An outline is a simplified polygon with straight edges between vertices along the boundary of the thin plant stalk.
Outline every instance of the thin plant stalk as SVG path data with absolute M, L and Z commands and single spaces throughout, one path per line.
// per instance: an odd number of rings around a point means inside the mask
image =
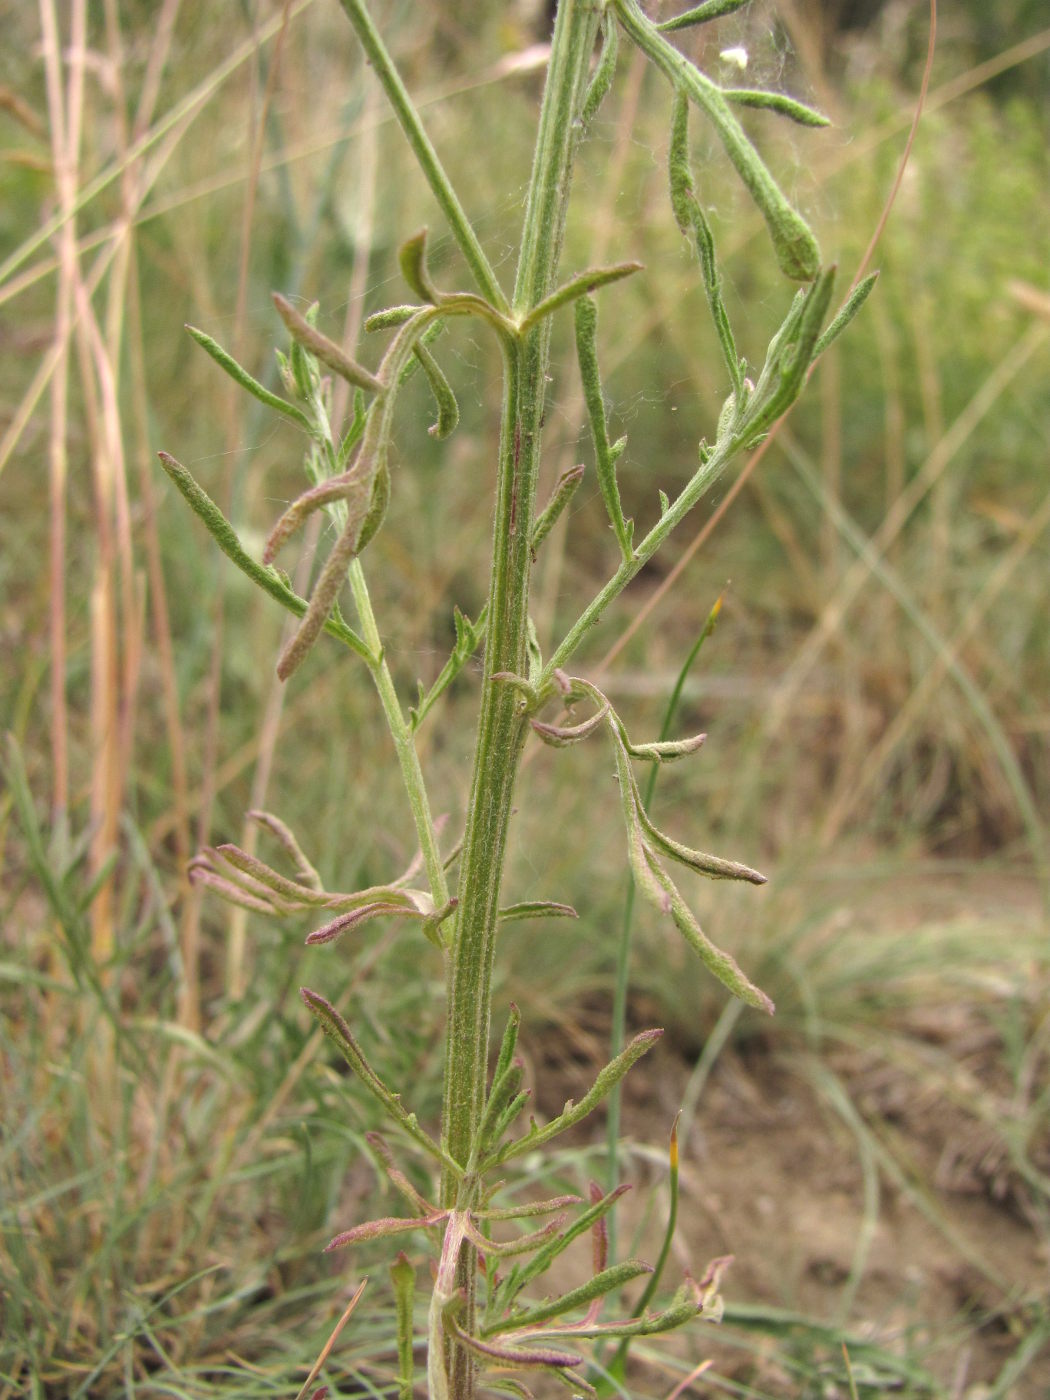
M 610 1037 L 610 1053 L 613 1058 L 622 1050 L 626 1037 L 626 1012 L 636 887 L 634 879 L 629 876 L 625 895 L 620 937 L 618 942 L 614 977 Z M 668 740 L 672 734 L 685 684 L 704 643 L 714 630 L 722 605 L 724 595 L 720 595 L 682 664 L 666 706 L 659 737 L 660 743 Z M 608 1102 L 606 1132 L 606 1174 L 608 1189 L 613 1189 L 618 1179 L 620 1127 L 622 1096 L 621 1086 L 617 1084 L 610 1094 Z M 643 799 L 646 810 L 651 808 L 660 767 L 652 765 L 647 779 Z M 615 1255 L 616 1237 L 616 1222 L 613 1216 L 608 1225 L 611 1254 Z
M 531 567 L 530 526 L 534 511 L 551 326 L 546 318 L 505 351 L 503 402 L 485 666 L 453 949 L 449 970 L 443 1130 L 443 1146 L 456 1161 L 467 1161 L 480 1122 L 487 1072 L 498 905 L 515 778 L 528 727 L 515 690 L 495 679 L 500 673 L 527 674 L 529 580 Z M 577 0 L 562 0 L 555 25 L 513 299 L 514 312 L 523 316 L 553 291 L 564 230 L 577 132 L 576 124 L 598 26 L 597 12 Z M 474 1362 L 463 1344 L 452 1345 L 447 1368 L 450 1392 L 458 1400 L 470 1400 L 474 1393 Z M 477 1275 L 477 1255 L 469 1245 L 463 1249 L 456 1281 L 465 1296 L 464 1328 L 473 1330 Z M 447 1175 L 442 1188 L 442 1205 L 456 1205 L 462 1185 Z

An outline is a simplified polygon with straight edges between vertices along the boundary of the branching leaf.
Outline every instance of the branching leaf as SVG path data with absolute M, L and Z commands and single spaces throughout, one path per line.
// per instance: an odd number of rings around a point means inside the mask
M 786 276 L 799 281 L 811 281 L 820 270 L 820 251 L 814 235 L 800 215 L 790 205 L 744 131 L 718 86 L 672 45 L 644 14 L 636 0 L 611 0 L 621 23 L 634 41 L 675 86 L 681 86 L 712 123 L 730 160 L 765 220 L 780 268 Z
M 663 1035 L 662 1029 L 651 1029 L 637 1034 L 620 1053 L 601 1070 L 590 1090 L 578 1103 L 568 1102 L 561 1114 L 541 1128 L 534 1124 L 528 1133 L 496 1150 L 482 1166 L 488 1169 L 545 1143 L 587 1117 L 629 1070 Z

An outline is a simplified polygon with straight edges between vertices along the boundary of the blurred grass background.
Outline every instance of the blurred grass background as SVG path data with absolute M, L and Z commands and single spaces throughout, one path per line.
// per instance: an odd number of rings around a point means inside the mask
M 154 465 L 158 446 L 182 458 L 255 548 L 301 479 L 297 435 L 236 394 L 180 329 L 197 323 L 272 382 L 278 332 L 269 291 L 320 301 L 323 329 L 375 356 L 360 328 L 366 314 L 404 298 L 395 256 L 401 238 L 429 222 L 436 276 L 447 286 L 467 281 L 335 3 L 5 3 L 0 61 L 0 646 L 0 703 L 8 739 L 0 807 L 3 1125 L 0 1129 L 0 1396 L 292 1395 L 342 1309 L 347 1286 L 319 1248 L 379 1187 L 364 1134 L 378 1124 L 319 1046 L 294 991 L 307 982 L 347 1008 L 388 1080 L 408 1084 L 421 1118 L 438 1112 L 443 983 L 437 958 L 387 931 L 354 948 L 303 950 L 303 928 L 238 916 L 188 889 L 185 862 L 201 842 L 241 838 L 246 808 L 267 805 L 291 825 L 334 889 L 385 879 L 412 854 L 403 798 L 367 678 L 323 645 L 285 691 L 273 679 L 283 618 L 220 558 Z M 773 878 L 761 893 L 695 886 L 693 907 L 779 1005 L 775 1024 L 735 1012 L 645 910 L 636 915 L 630 1018 L 668 1026 L 672 1048 L 635 1094 L 687 1105 L 708 1134 L 739 1081 L 805 1084 L 814 1135 L 839 1122 L 863 1171 L 866 1229 L 880 1224 L 879 1181 L 909 1192 L 983 1285 L 930 1335 L 953 1355 L 974 1354 L 969 1373 L 922 1354 L 923 1297 L 856 1375 L 861 1393 L 983 1397 L 1045 1394 L 1050 1176 L 1048 883 L 1048 202 L 1045 9 L 1037 0 L 945 6 L 927 110 L 877 262 L 883 278 L 855 330 L 826 357 L 788 428 L 667 593 L 657 592 L 719 501 L 713 499 L 607 615 L 577 665 L 608 688 L 635 734 L 655 733 L 677 672 L 715 597 L 731 579 L 722 620 L 687 688 L 679 727 L 711 734 L 702 757 L 661 775 L 657 818 L 687 839 L 759 865 Z M 668 94 L 627 55 L 582 159 L 564 267 L 638 257 L 648 270 L 602 295 L 601 349 L 614 435 L 629 433 L 621 490 L 641 528 L 690 472 L 723 396 L 701 286 L 665 198 Z M 830 133 L 799 132 L 754 115 L 755 136 L 848 280 L 872 233 L 901 157 L 926 49 L 925 6 L 759 0 L 691 42 L 746 47 L 756 81 L 812 98 L 836 119 Z M 602 1055 L 626 878 L 605 753 L 536 754 L 523 774 L 510 883 L 514 897 L 571 900 L 579 926 L 531 924 L 504 947 L 498 997 L 520 1003 L 539 1060 L 574 1093 Z M 392 511 L 366 562 L 389 657 L 405 696 L 438 673 L 453 639 L 452 603 L 474 617 L 482 604 L 499 368 L 469 327 L 441 340 L 463 415 L 455 438 L 435 445 L 422 389 L 405 407 Z M 378 7 L 382 26 L 500 275 L 509 284 L 542 76 L 543 5 L 389 2 Z M 846 1395 L 834 1336 L 861 1336 L 866 1262 L 859 1251 L 831 1319 L 806 1297 L 734 1294 L 741 1345 L 697 1394 Z M 786 305 L 759 222 L 701 132 L 697 148 L 741 348 L 756 360 Z M 614 555 L 593 479 L 538 561 L 536 627 L 549 646 L 608 574 Z M 393 1394 L 392 1315 L 379 1267 L 328 1373 L 343 1394 Z M 419 736 L 435 809 L 460 823 L 477 689 L 467 673 Z M 557 329 L 547 435 L 547 479 L 589 453 L 569 337 Z M 1004 1281 L 962 1207 L 965 1189 L 1027 1231 L 1032 1258 Z M 570 1186 L 600 1167 L 583 1140 L 549 1169 Z M 671 1390 L 660 1375 L 639 1378 L 638 1395 Z M 939 1158 L 928 1151 L 936 1116 L 946 1117 Z

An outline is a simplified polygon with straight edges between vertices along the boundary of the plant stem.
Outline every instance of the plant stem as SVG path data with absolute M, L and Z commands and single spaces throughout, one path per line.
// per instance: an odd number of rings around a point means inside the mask
M 496 511 L 483 688 L 460 883 L 456 931 L 450 961 L 443 1146 L 461 1164 L 468 1161 L 484 1103 L 491 1015 L 491 989 L 499 898 L 514 784 L 526 730 L 520 694 L 494 678 L 499 671 L 524 675 L 527 668 L 528 602 L 531 563 L 530 540 L 539 462 L 540 434 L 549 356 L 550 321 L 548 317 L 506 345 Z M 598 27 L 599 10 L 587 0 L 563 0 L 558 9 L 526 211 L 514 298 L 514 314 L 521 319 L 552 291 L 562 242 L 573 162 L 580 128 L 577 120 Z M 475 1392 L 474 1363 L 465 1348 L 451 1344 L 446 1362 L 450 1394 L 458 1400 L 471 1400 Z M 464 1246 L 456 1282 L 467 1298 L 462 1330 L 472 1331 L 477 1265 L 474 1249 Z M 457 1191 L 476 1192 L 477 1182 L 457 1183 L 446 1175 L 442 1204 L 454 1206 Z
M 440 161 L 408 93 L 363 0 L 339 0 L 359 39 L 415 156 L 485 297 L 501 312 L 507 309 L 506 299 L 488 259 Z
M 358 557 L 349 565 L 348 576 L 363 636 L 373 656 L 379 658 L 377 663 L 369 663 L 373 679 L 396 750 L 435 908 L 440 908 L 448 903 L 449 893 L 444 867 L 438 846 L 427 793 L 412 730 L 404 715 L 384 654 L 381 638 L 372 608 L 362 565 Z

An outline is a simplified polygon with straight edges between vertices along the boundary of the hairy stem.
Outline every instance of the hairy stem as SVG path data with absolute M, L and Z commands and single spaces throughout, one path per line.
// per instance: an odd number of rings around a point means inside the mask
M 526 673 L 531 524 L 534 510 L 550 331 L 550 318 L 528 328 L 506 347 L 496 510 L 484 680 L 460 883 L 457 922 L 449 969 L 449 1004 L 442 1145 L 457 1162 L 468 1162 L 484 1105 L 491 1013 L 491 989 L 499 898 L 514 784 L 526 730 L 519 693 L 495 678 L 500 672 Z M 522 321 L 553 289 L 564 229 L 573 162 L 580 128 L 578 118 L 598 25 L 598 9 L 586 0 L 562 0 L 558 11 L 527 204 L 514 298 L 514 313 Z M 450 1343 L 447 1364 L 450 1394 L 458 1400 L 471 1400 L 475 1392 L 474 1363 L 465 1348 Z M 456 1281 L 467 1301 L 461 1327 L 472 1331 L 477 1256 L 465 1245 Z M 451 1206 L 458 1191 L 476 1191 L 476 1183 L 461 1184 L 446 1176 L 442 1205 Z

